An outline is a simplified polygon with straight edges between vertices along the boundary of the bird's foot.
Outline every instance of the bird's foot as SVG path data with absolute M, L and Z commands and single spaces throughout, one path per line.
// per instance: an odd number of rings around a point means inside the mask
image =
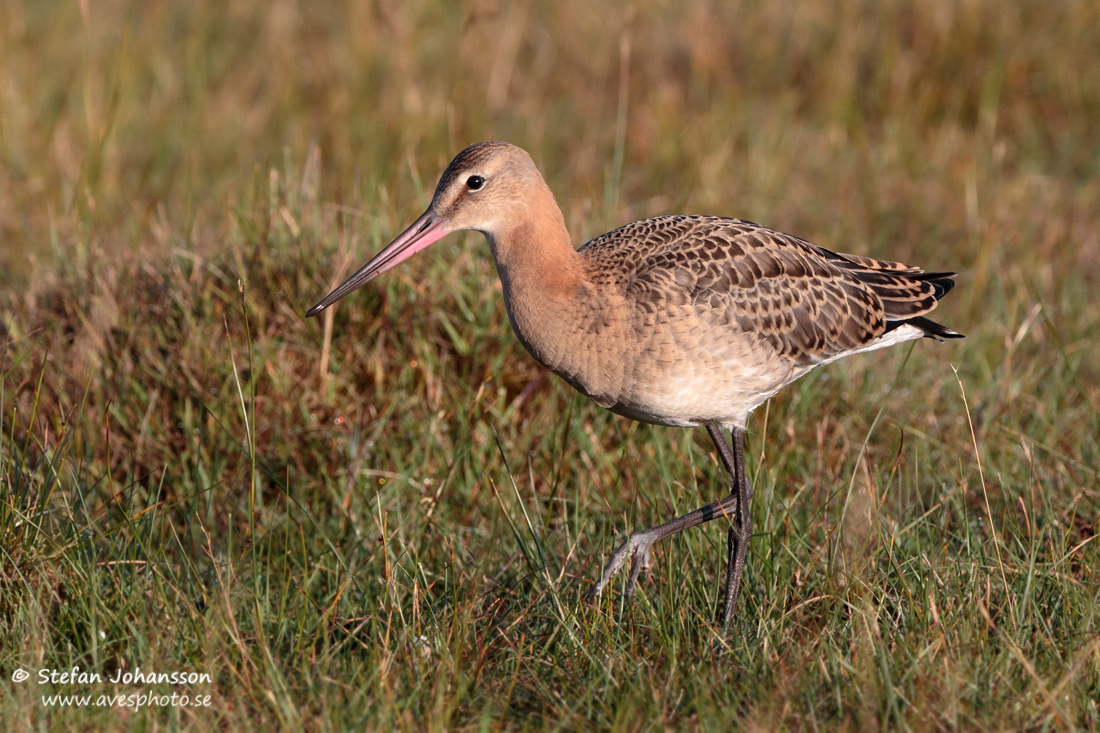
M 660 537 L 651 530 L 643 530 L 632 534 L 613 554 L 605 566 L 599 582 L 589 592 L 586 597 L 591 600 L 599 596 L 614 576 L 624 565 L 629 557 L 631 564 L 628 579 L 624 593 L 624 597 L 628 600 L 632 597 L 639 574 L 644 570 L 648 573 L 651 567 L 650 548 Z

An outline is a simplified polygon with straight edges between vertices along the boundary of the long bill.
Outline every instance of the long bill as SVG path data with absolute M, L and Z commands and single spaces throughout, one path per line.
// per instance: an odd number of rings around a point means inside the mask
M 430 208 L 395 239 L 368 261 L 365 265 L 306 312 L 306 318 L 315 316 L 337 301 L 431 244 L 449 233 L 448 220 L 440 217 Z

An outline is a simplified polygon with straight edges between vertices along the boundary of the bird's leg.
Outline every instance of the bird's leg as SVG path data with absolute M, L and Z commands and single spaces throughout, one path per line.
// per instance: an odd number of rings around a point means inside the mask
M 612 578 L 622 567 L 629 557 L 631 560 L 631 566 L 624 594 L 628 599 L 632 596 L 637 578 L 643 568 L 649 568 L 649 549 L 657 542 L 670 535 L 722 516 L 732 516 L 739 497 L 734 493 L 724 499 L 714 502 L 673 520 L 655 527 L 633 533 L 612 555 L 605 567 L 600 580 L 588 593 L 588 598 L 596 597 L 600 594 Z
M 630 558 L 630 574 L 627 578 L 624 594 L 629 599 L 634 592 L 634 587 L 642 568 L 649 568 L 649 548 L 664 538 L 721 516 L 732 516 L 738 499 L 737 494 L 731 494 L 723 499 L 701 507 L 694 511 L 660 525 L 634 533 L 614 552 L 604 567 L 603 575 L 588 594 L 588 598 L 594 598 L 606 588 L 607 584 L 626 563 L 627 558 Z
M 749 540 L 752 534 L 751 503 L 753 488 L 746 475 L 743 444 L 744 429 L 731 428 L 732 447 L 726 442 L 718 425 L 707 425 L 708 430 L 719 452 L 720 457 L 730 477 L 731 485 L 730 499 L 736 497 L 733 523 L 728 532 L 728 562 L 722 618 L 724 632 L 728 630 L 736 603 L 741 579 L 747 559 Z

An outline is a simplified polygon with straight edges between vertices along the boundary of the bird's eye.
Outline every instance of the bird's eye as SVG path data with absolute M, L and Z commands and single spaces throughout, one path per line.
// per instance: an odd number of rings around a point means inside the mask
M 483 177 L 477 175 L 473 175 L 468 178 L 466 182 L 467 188 L 470 190 L 477 190 L 481 189 L 485 182 Z

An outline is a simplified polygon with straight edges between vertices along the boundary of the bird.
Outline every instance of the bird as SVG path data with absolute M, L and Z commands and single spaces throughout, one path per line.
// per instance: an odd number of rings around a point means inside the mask
M 587 597 L 597 598 L 629 560 L 623 599 L 632 598 L 640 572 L 649 569 L 651 547 L 667 536 L 721 517 L 728 521 L 726 578 L 720 591 L 722 630 L 729 631 L 749 550 L 753 488 L 745 472 L 744 437 L 748 415 L 779 390 L 816 367 L 846 356 L 925 337 L 941 341 L 964 336 L 926 317 L 955 285 L 956 272 L 930 272 L 902 263 L 837 252 L 745 220 L 699 215 L 668 215 L 632 222 L 574 248 L 557 201 L 528 152 L 505 141 L 474 143 L 460 152 L 443 172 L 427 210 L 388 245 L 305 313 L 310 318 L 447 234 L 465 229 L 484 233 L 501 282 L 505 308 L 515 335 L 533 358 L 597 404 L 627 418 L 655 425 L 707 429 L 729 479 L 729 494 L 694 511 L 654 527 L 632 533 L 611 555 Z

